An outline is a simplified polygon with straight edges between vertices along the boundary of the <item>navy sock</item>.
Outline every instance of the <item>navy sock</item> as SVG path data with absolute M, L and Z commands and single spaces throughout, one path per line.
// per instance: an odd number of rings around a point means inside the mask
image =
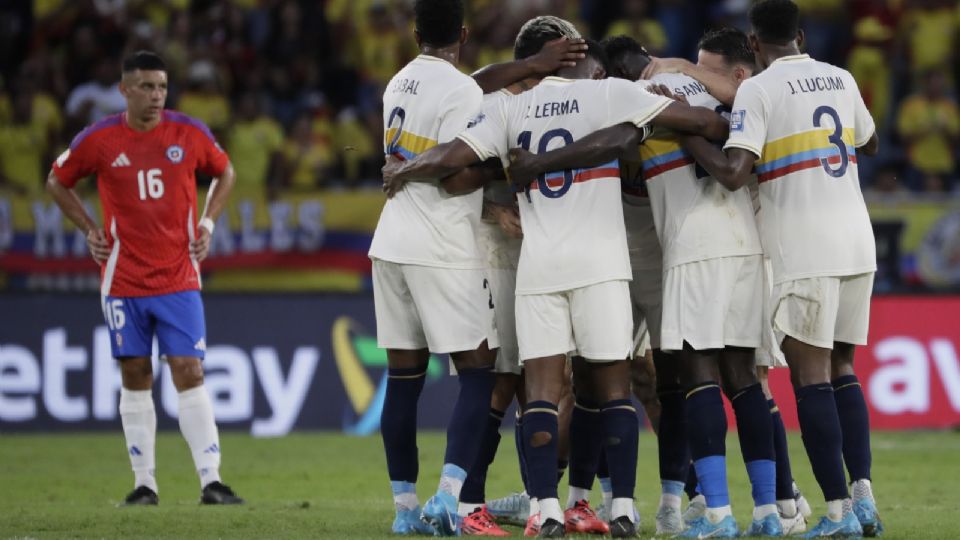
M 519 410 L 515 423 L 514 436 L 514 440 L 518 459 L 518 463 L 521 480 L 525 491 L 529 494 L 529 489 L 526 458 L 526 452 L 523 435 L 523 429 L 522 414 Z
M 685 400 L 682 390 L 679 386 L 658 389 L 658 396 L 661 406 L 661 412 L 658 439 L 659 472 L 661 480 L 686 482 L 690 459 L 687 444 L 686 433 Z
M 599 407 L 596 403 L 578 398 L 573 409 L 570 428 L 570 468 L 569 485 L 588 490 L 592 489 L 593 481 L 597 471 L 602 450 L 603 423 Z
M 684 490 L 687 496 L 691 500 L 700 494 L 699 489 L 699 484 L 695 467 L 694 468 L 689 462 L 687 465 L 687 475 L 684 487 Z
M 773 438 L 773 427 L 769 409 L 766 402 L 761 385 L 757 383 L 743 389 L 735 395 L 731 401 L 735 413 L 741 450 L 752 488 L 752 494 L 755 506 L 776 504 L 776 465 Z
M 557 405 L 544 401 L 535 401 L 527 404 L 523 418 L 523 439 L 525 448 L 528 480 L 528 492 L 530 496 L 540 499 L 557 498 L 557 478 L 556 469 L 558 461 L 558 420 Z
M 872 459 L 870 445 L 869 413 L 860 383 L 855 375 L 847 375 L 835 379 L 832 383 L 842 430 L 843 455 L 851 482 L 858 480 L 871 478 L 871 469 Z
M 491 408 L 489 414 L 476 460 L 472 468 L 468 471 L 468 475 L 462 487 L 460 495 L 460 502 L 471 504 L 483 505 L 485 501 L 485 485 L 488 468 L 494 460 L 501 438 L 499 431 L 505 412 Z
M 426 367 L 421 368 L 401 369 L 389 368 L 385 399 L 381 417 L 381 434 L 385 450 L 388 473 L 391 481 L 398 481 L 416 483 L 418 475 L 418 457 L 416 437 L 417 427 L 417 408 L 418 400 L 426 378 Z
M 601 450 L 599 456 L 596 476 L 599 478 L 609 478 L 609 469 L 607 463 L 607 459 L 606 454 L 601 443 Z
M 602 405 L 601 412 L 603 423 L 603 435 L 604 449 L 607 455 L 607 464 L 610 476 L 614 498 L 633 498 L 635 489 L 639 431 L 639 425 L 635 407 L 629 399 L 607 401 Z
M 467 472 L 472 467 L 476 459 L 483 437 L 484 430 L 477 428 L 486 424 L 495 377 L 490 368 L 460 369 L 458 375 L 460 390 L 447 430 L 447 443 L 444 464 L 453 464 Z
M 842 454 L 842 433 L 832 386 L 828 382 L 801 387 L 796 392 L 798 415 L 804 444 L 815 476 L 821 488 L 826 501 L 830 501 L 848 498 Z
M 696 471 L 700 492 L 704 495 L 708 509 L 730 505 L 726 474 L 725 447 L 725 438 L 727 431 L 727 425 L 720 387 L 715 383 L 706 383 L 693 388 L 686 395 L 687 434 L 691 453 Z
M 793 499 L 793 480 L 785 428 L 780 411 L 773 399 L 767 401 L 772 420 L 774 439 L 774 447 L 776 459 L 776 496 L 777 500 L 782 500 Z

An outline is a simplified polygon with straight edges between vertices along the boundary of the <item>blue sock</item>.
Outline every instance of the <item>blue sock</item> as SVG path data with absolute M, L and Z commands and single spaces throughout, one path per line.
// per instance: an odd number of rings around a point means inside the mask
M 558 460 L 558 420 L 557 405 L 544 401 L 534 401 L 527 404 L 523 418 L 523 436 L 527 463 L 528 489 L 529 496 L 540 499 L 557 498 L 557 479 L 556 468 Z
M 730 505 L 727 483 L 725 453 L 725 438 L 727 431 L 727 425 L 720 387 L 715 383 L 707 383 L 692 388 L 686 395 L 687 432 L 690 449 L 696 471 L 700 492 L 704 495 L 708 509 Z
M 603 425 L 599 407 L 596 403 L 577 398 L 571 417 L 570 436 L 569 485 L 588 490 L 592 489 L 593 481 L 597 471 L 602 450 Z
M 659 471 L 661 480 L 685 482 L 690 459 L 688 451 L 686 433 L 685 401 L 682 389 L 678 386 L 667 388 L 658 388 L 658 396 L 661 406 L 661 411 L 658 442 Z
M 529 489 L 526 458 L 526 451 L 523 436 L 523 431 L 522 414 L 518 413 L 515 422 L 514 439 L 517 455 L 520 475 L 524 490 L 529 494 Z
M 661 479 L 661 493 L 675 496 L 680 497 L 684 491 L 685 483 L 683 482 L 671 480 L 665 480 Z
M 855 375 L 847 375 L 835 379 L 832 383 L 843 435 L 843 456 L 851 481 L 871 478 L 871 467 L 872 461 L 870 441 L 869 414 L 860 383 Z
M 776 496 L 777 500 L 785 500 L 793 498 L 793 480 L 787 441 L 785 428 L 780 411 L 773 399 L 767 401 L 773 423 L 774 445 L 776 464 Z
M 695 468 L 688 462 L 687 469 L 687 477 L 684 486 L 684 490 L 687 496 L 691 500 L 700 494 L 699 485 Z
M 633 498 L 635 489 L 639 430 L 639 425 L 635 407 L 629 399 L 607 401 L 602 405 L 601 412 L 603 423 L 603 436 L 604 449 L 607 455 L 607 464 L 612 485 L 613 498 Z
M 773 424 L 761 385 L 757 383 L 740 390 L 731 400 L 735 413 L 741 450 L 751 484 L 754 503 L 757 507 L 776 503 L 776 465 L 773 438 Z
M 499 430 L 505 412 L 491 408 L 489 414 L 477 458 L 473 466 L 469 471 L 460 494 L 460 502 L 471 504 L 483 505 L 485 501 L 485 485 L 488 468 L 494 460 L 501 438 Z
M 483 438 L 484 430 L 480 427 L 486 425 L 495 377 L 490 368 L 460 369 L 458 375 L 460 390 L 447 430 L 447 444 L 444 463 L 455 465 L 464 470 L 468 470 L 473 466 Z
M 424 384 L 426 375 L 426 367 L 406 369 L 389 368 L 385 399 L 381 417 L 381 434 L 385 451 L 389 477 L 391 481 L 415 484 L 418 476 L 418 458 L 416 438 L 417 426 L 417 407 L 418 399 Z
M 826 501 L 845 499 L 849 497 L 846 484 L 842 454 L 842 432 L 832 386 L 828 382 L 801 387 L 796 392 L 798 415 L 804 444 L 815 476 L 821 488 Z

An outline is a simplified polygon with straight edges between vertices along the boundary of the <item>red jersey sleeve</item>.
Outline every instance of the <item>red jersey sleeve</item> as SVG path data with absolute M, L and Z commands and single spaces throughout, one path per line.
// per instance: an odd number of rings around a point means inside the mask
M 225 151 L 221 148 L 208 128 L 197 120 L 198 127 L 192 134 L 193 142 L 197 152 L 198 157 L 197 168 L 203 173 L 213 177 L 219 177 L 226 169 L 229 159 Z
M 92 143 L 88 128 L 76 136 L 68 149 L 63 152 L 55 161 L 52 166 L 52 170 L 61 184 L 68 188 L 73 188 L 81 179 L 96 173 L 96 145 Z

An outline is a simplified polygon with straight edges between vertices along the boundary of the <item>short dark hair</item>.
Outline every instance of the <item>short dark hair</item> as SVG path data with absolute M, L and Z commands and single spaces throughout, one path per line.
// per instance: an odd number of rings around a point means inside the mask
M 443 47 L 456 43 L 460 38 L 464 17 L 464 6 L 462 0 L 416 0 L 414 8 L 416 29 L 423 43 L 436 47 Z
M 609 62 L 615 63 L 628 54 L 636 54 L 650 58 L 650 54 L 638 41 L 631 37 L 626 35 L 619 35 L 606 38 L 600 42 L 600 46 L 603 48 Z
M 735 28 L 728 27 L 707 32 L 698 43 L 698 49 L 715 54 L 721 55 L 729 65 L 740 64 L 755 67 L 755 56 L 750 44 L 748 36 L 743 32 Z
M 545 44 L 550 41 L 564 37 L 571 39 L 577 39 L 581 37 L 575 26 L 568 21 L 554 16 L 547 15 L 536 17 L 527 21 L 521 28 L 516 38 L 514 46 L 514 57 L 518 60 L 532 56 L 540 52 Z
M 122 73 L 129 73 L 136 70 L 159 71 L 166 71 L 166 67 L 164 61 L 155 53 L 151 51 L 141 50 L 132 53 L 122 60 Z
M 761 0 L 752 6 L 749 12 L 749 17 L 753 30 L 761 42 L 778 45 L 785 45 L 796 39 L 799 29 L 799 7 L 791 0 Z
M 587 38 L 585 42 L 588 48 L 585 54 L 587 58 L 592 58 L 598 62 L 603 67 L 604 71 L 609 72 L 609 60 L 602 46 L 597 41 Z

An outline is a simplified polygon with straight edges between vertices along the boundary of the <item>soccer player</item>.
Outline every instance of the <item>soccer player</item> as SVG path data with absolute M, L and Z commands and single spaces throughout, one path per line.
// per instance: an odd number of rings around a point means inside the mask
M 157 338 L 161 359 L 166 359 L 178 397 L 179 425 L 191 451 L 201 485 L 201 504 L 238 504 L 244 502 L 219 480 L 220 445 L 210 398 L 204 386 L 202 363 L 206 345 L 199 265 L 206 258 L 217 217 L 221 214 L 236 178 L 230 161 L 205 125 L 189 116 L 163 108 L 167 95 L 167 73 L 163 61 L 153 52 L 138 51 L 123 60 L 120 89 L 126 101 L 126 112 L 104 118 L 80 132 L 53 165 L 47 179 L 47 189 L 66 216 L 84 233 L 94 260 L 101 266 L 101 293 L 103 313 L 110 331 L 112 354 L 121 364 L 122 384 L 119 408 L 136 487 L 125 499 L 125 505 L 158 504 L 158 488 L 154 473 L 156 417 L 152 393 L 153 377 L 151 359 L 153 338 Z M 96 174 L 106 229 L 97 225 L 73 190 L 80 179 Z M 213 177 L 203 213 L 197 219 L 196 169 Z
M 730 190 L 740 189 L 755 168 L 760 184 L 760 231 L 773 268 L 772 322 L 791 372 L 804 444 L 815 475 L 827 502 L 827 513 L 806 537 L 877 535 L 882 531 L 870 484 L 869 422 L 865 401 L 853 368 L 854 346 L 866 344 L 873 277 L 876 268 L 875 241 L 858 180 L 856 149 L 873 156 L 879 147 L 874 123 L 849 72 L 814 60 L 800 52 L 803 41 L 797 5 L 789 0 L 762 0 L 750 8 L 751 43 L 763 72 L 739 87 L 731 119 L 731 132 L 724 153 L 700 139 L 691 138 L 684 144 L 710 173 Z M 853 490 L 852 505 L 845 481 L 844 460 L 851 475 Z
M 524 364 L 527 403 L 522 417 L 531 496 L 539 499 L 541 520 L 540 537 L 564 535 L 563 513 L 558 500 L 554 466 L 557 460 L 557 400 L 563 383 L 565 356 L 574 350 L 587 359 L 593 393 L 600 400 L 605 444 L 613 486 L 611 534 L 616 537 L 635 536 L 633 506 L 638 428 L 636 413 L 630 402 L 628 355 L 632 346 L 632 325 L 627 286 L 630 274 L 620 197 L 619 167 L 614 163 L 590 169 L 562 171 L 539 179 L 519 194 L 521 220 L 524 232 L 517 278 L 516 315 L 520 357 Z M 383 177 L 391 190 L 396 183 L 448 175 L 492 156 L 505 161 L 511 147 L 536 147 L 540 152 L 620 121 L 643 127 L 650 122 L 682 130 L 725 136 L 725 122 L 711 111 L 697 110 L 656 97 L 636 85 L 615 79 L 601 81 L 577 80 L 603 75 L 603 55 L 595 43 L 589 50 L 587 59 L 544 80 L 534 89 L 486 108 L 458 138 L 404 163 L 387 163 Z

